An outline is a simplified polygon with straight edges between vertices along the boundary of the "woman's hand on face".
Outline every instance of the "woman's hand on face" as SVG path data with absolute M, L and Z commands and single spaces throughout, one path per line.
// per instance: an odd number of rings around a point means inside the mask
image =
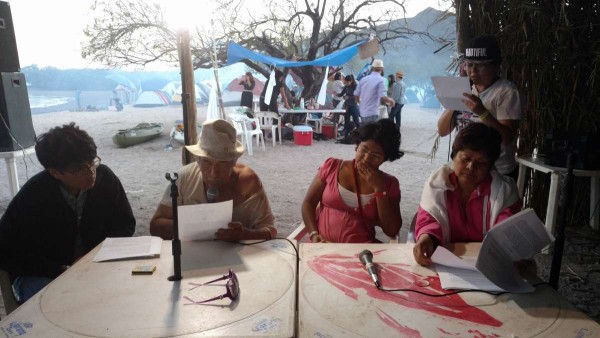
M 417 242 L 413 248 L 413 254 L 416 262 L 423 266 L 428 266 L 432 264 L 431 257 L 434 251 L 434 246 L 435 244 L 433 238 L 428 234 L 424 234 L 419 237 Z
M 232 222 L 228 224 L 228 228 L 221 228 L 215 233 L 215 237 L 220 240 L 235 242 L 239 241 L 243 239 L 244 232 L 244 228 L 240 222 Z
M 383 172 L 376 168 L 368 162 L 357 161 L 357 171 L 376 192 L 381 192 L 385 190 L 385 181 L 384 177 Z

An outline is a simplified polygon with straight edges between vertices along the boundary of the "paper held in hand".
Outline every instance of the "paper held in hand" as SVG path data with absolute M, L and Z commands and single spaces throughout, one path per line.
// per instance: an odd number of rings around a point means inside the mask
M 160 256 L 162 245 L 162 240 L 160 237 L 148 236 L 142 236 L 138 237 L 106 238 L 102 244 L 102 246 L 93 259 L 94 262 L 99 262 L 113 260 L 133 258 L 155 257 Z
M 548 231 L 532 209 L 525 209 L 497 224 L 489 231 L 483 241 L 476 261 L 474 265 L 455 256 L 445 248 L 439 246 L 433 254 L 432 259 L 436 266 L 442 287 L 446 289 L 476 289 L 490 291 L 505 291 L 519 293 L 535 291 L 533 287 L 521 278 L 514 264 L 518 261 L 531 258 L 555 239 Z
M 470 83 L 468 77 L 450 77 L 434 76 L 431 78 L 435 90 L 436 96 L 443 107 L 448 110 L 471 111 L 461 100 L 465 98 L 462 93 L 471 93 Z
M 215 238 L 215 234 L 219 228 L 227 228 L 232 219 L 233 205 L 233 199 L 225 202 L 178 206 L 179 231 L 180 239 L 183 241 L 208 240 Z

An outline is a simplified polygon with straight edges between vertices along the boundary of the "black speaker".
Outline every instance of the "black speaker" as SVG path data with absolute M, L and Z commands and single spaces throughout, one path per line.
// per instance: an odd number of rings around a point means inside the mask
M 15 151 L 35 145 L 36 136 L 34 132 L 26 82 L 24 74 L 20 73 L 8 73 L 2 72 L 0 75 L 1 79 L 0 92 L 0 152 Z
M 569 151 L 573 153 L 573 165 L 575 169 L 590 170 L 596 170 L 600 169 L 600 136 L 596 133 L 574 132 L 550 132 L 545 135 L 545 148 L 544 146 L 545 163 L 553 166 L 562 167 L 566 167 L 567 155 Z
M 4 1 L 0 1 L 0 72 L 20 72 L 20 65 L 12 17 L 9 3 Z

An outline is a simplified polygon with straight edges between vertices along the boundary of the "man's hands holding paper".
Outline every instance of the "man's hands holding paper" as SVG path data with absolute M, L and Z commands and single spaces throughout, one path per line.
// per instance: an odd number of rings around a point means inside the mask
M 228 224 L 228 228 L 219 228 L 215 234 L 216 239 L 234 242 L 240 241 L 240 240 L 244 239 L 244 228 L 240 222 L 231 222 Z
M 483 104 L 481 100 L 478 96 L 468 93 L 462 93 L 465 98 L 461 100 L 470 110 L 476 114 L 480 115 L 484 113 L 485 113 L 486 109 Z

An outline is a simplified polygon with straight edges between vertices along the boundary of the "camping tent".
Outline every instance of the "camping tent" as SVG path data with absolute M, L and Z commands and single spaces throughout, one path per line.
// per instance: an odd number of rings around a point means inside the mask
M 156 107 L 167 106 L 170 102 L 168 95 L 163 92 L 159 90 L 153 91 L 143 91 L 138 97 L 133 107 Z

